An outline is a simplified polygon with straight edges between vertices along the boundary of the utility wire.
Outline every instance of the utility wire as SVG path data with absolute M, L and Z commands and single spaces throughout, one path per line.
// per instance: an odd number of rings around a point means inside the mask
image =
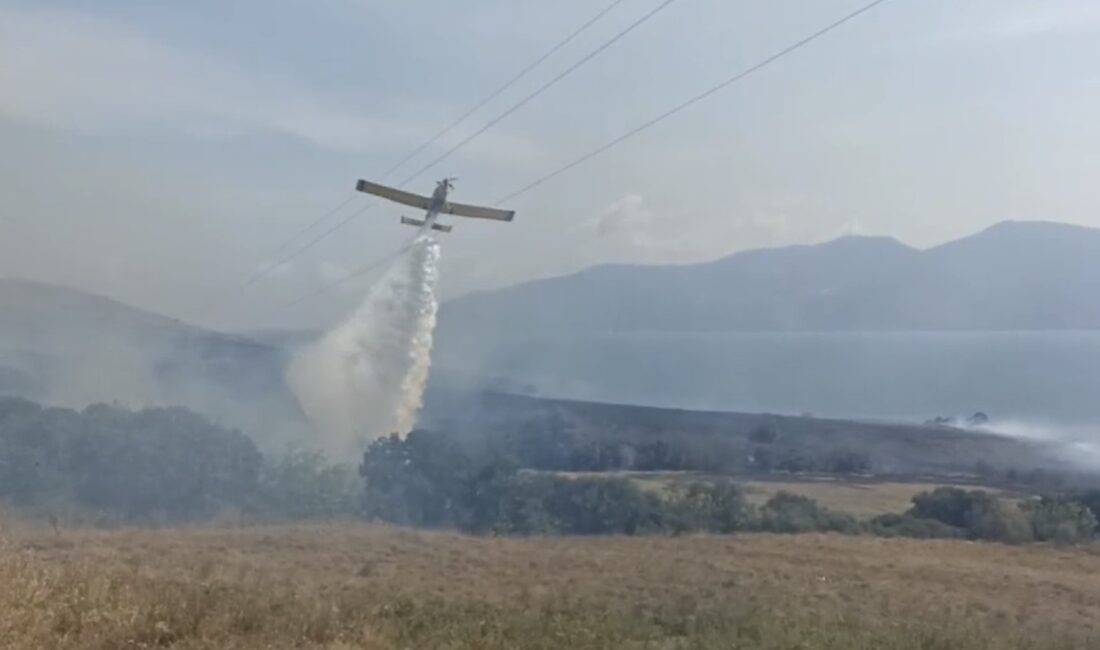
M 440 131 L 409 154 L 397 162 L 383 173 L 384 178 L 395 172 L 402 166 L 434 144 L 484 106 L 510 88 L 528 74 L 610 12 L 626 0 L 614 0 L 600 11 L 498 88 L 469 109 L 445 128 Z
M 445 128 L 386 170 L 381 176 L 383 182 L 406 163 L 437 142 L 481 108 L 500 95 L 626 0 L 614 0 L 505 83 L 474 105 Z M 368 204 L 279 259 L 254 273 L 246 279 L 244 286 L 251 286 L 305 252 L 372 208 L 374 204 Z M 276 253 L 281 252 L 304 235 L 339 212 L 354 200 L 355 194 L 301 230 L 277 249 Z M 403 187 L 446 157 L 471 141 L 508 115 L 504 115 L 495 119 L 492 123 L 450 150 L 447 154 L 399 184 Z M 521 105 L 515 106 L 506 113 L 511 114 L 579 66 L 575 66 L 535 93 L 522 100 Z M 590 59 L 612 43 L 609 42 L 584 60 Z M 621 34 L 612 40 L 617 40 L 626 34 Z M 666 5 L 675 0 L 666 0 Z
M 520 109 L 586 64 L 673 3 L 677 0 L 663 0 L 661 3 L 583 57 L 534 91 L 491 120 L 482 127 L 400 182 L 397 186 L 402 188 L 465 146 L 500 122 Z M 268 267 L 252 278 L 247 284 L 252 284 L 272 271 L 282 266 L 337 231 L 375 206 L 374 202 L 354 212 L 310 240 L 305 244 Z M 612 8 L 615 4 L 601 12 L 601 16 Z
M 350 273 L 324 285 L 318 289 L 279 306 L 274 311 L 283 311 L 294 307 L 313 298 L 320 296 L 356 278 L 374 271 L 395 260 L 407 251 L 411 245 L 411 240 L 397 250 L 384 257 L 371 262 L 356 269 Z
M 677 0 L 665 0 L 657 6 L 632 23 L 624 29 L 543 85 L 491 120 L 481 128 L 456 144 L 403 181 L 402 186 L 415 179 L 450 156 L 543 93 L 580 68 Z
M 727 87 L 734 84 L 833 31 L 852 20 L 888 1 L 889 0 L 874 0 L 813 33 L 701 93 L 638 126 L 546 175 L 496 201 L 495 206 L 513 199 L 574 168 L 718 92 Z M 360 270 L 333 282 L 314 293 L 303 297 L 287 305 L 288 307 L 318 295 L 365 272 Z M 658 10 L 671 2 L 671 0 L 658 8 Z
M 516 198 L 597 156 L 718 92 L 734 84 L 833 31 L 850 21 L 888 1 L 889 0 L 875 0 L 869 3 L 826 26 L 703 92 L 643 123 L 610 141 L 586 153 L 565 165 L 543 176 L 498 200 L 494 205 L 498 205 Z

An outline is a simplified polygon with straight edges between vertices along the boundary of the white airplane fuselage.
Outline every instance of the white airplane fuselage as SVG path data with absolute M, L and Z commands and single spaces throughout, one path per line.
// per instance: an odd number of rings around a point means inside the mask
M 444 209 L 447 204 L 447 199 L 450 183 L 448 178 L 438 182 L 436 188 L 431 197 L 431 202 L 426 212 L 424 220 L 424 225 L 420 228 L 425 231 L 431 230 L 439 215 Z

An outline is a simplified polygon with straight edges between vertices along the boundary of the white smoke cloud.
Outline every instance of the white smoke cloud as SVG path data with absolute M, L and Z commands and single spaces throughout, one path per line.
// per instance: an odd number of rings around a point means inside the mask
M 421 235 L 370 290 L 361 306 L 349 319 L 323 336 L 317 343 L 303 351 L 289 366 L 288 381 L 303 409 L 319 429 L 321 447 L 335 459 L 357 455 L 368 441 L 393 433 L 405 434 L 414 426 L 430 368 L 430 356 L 438 306 L 436 287 L 440 251 L 438 243 L 430 236 Z

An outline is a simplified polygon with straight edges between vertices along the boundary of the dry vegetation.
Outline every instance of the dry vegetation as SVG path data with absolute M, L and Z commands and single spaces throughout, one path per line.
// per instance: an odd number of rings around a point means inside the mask
M 745 488 L 750 502 L 759 507 L 778 492 L 783 491 L 812 498 L 824 507 L 862 519 L 869 519 L 879 515 L 904 512 L 910 508 L 913 496 L 951 483 L 863 481 L 856 479 L 828 478 L 815 478 L 783 480 L 737 480 Z M 612 477 L 628 478 L 647 491 L 661 493 L 673 485 L 701 481 L 723 480 L 730 477 L 692 472 L 559 472 L 558 475 L 569 477 Z M 1013 501 L 1019 495 L 1010 495 L 996 488 L 983 487 L 979 488 Z M 960 486 L 968 489 L 972 486 Z
M 487 539 L 344 524 L 318 527 L 94 532 L 6 527 L 0 546 L 0 648 L 238 648 L 538 648 L 989 649 L 1100 648 L 1100 554 L 1095 549 L 1013 548 L 994 545 L 809 535 L 658 538 Z
M 743 483 L 748 492 L 750 502 L 760 506 L 778 492 L 784 491 L 812 498 L 823 506 L 836 511 L 867 519 L 884 514 L 905 512 L 912 504 L 912 498 L 916 495 L 946 485 L 942 483 L 862 482 L 855 480 L 817 480 L 813 481 L 747 481 Z M 980 489 L 996 494 L 1002 494 L 1000 490 L 984 487 Z

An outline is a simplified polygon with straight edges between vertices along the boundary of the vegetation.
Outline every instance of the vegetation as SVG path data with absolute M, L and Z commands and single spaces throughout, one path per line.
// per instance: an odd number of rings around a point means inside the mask
M 362 488 L 353 471 L 327 464 L 319 454 L 292 450 L 284 456 L 265 460 L 251 440 L 239 432 L 216 426 L 200 415 L 182 408 L 162 408 L 133 411 L 117 406 L 93 405 L 81 411 L 45 407 L 17 398 L 0 398 L 0 500 L 28 512 L 94 522 L 201 522 L 232 513 L 267 519 L 322 518 L 357 513 Z
M 400 525 L 506 535 L 606 535 L 762 532 L 786 533 L 829 532 L 891 536 L 962 538 L 1018 543 L 1037 541 L 1071 544 L 1096 537 L 1098 494 L 1063 492 L 1021 502 L 1008 501 L 989 491 L 944 487 L 915 495 L 909 510 L 864 521 L 821 505 L 815 499 L 781 489 L 760 503 L 745 488 L 724 477 L 670 484 L 654 491 L 626 478 L 591 474 L 621 465 L 624 458 L 644 467 L 691 465 L 691 454 L 659 440 L 632 446 L 572 442 L 553 421 L 549 431 L 523 431 L 503 444 L 470 445 L 443 434 L 420 431 L 375 441 L 365 453 L 357 476 L 352 468 L 331 465 L 316 453 L 299 450 L 265 460 L 248 438 L 179 407 L 136 411 L 100 404 L 80 411 L 43 407 L 20 399 L 0 401 L 0 500 L 23 511 L 97 522 L 191 522 L 232 519 L 275 521 L 361 517 Z M 860 473 L 868 467 L 864 456 L 841 450 L 824 459 L 786 453 L 774 431 L 762 426 L 750 433 L 760 453 L 779 451 L 778 465 L 829 463 L 838 474 Z M 562 472 L 575 467 L 589 468 L 589 473 Z M 558 471 L 542 470 L 532 457 Z
M 129 648 L 329 650 L 423 648 L 458 650 L 647 648 L 869 650 L 1082 650 L 1100 645 L 1100 556 L 1081 548 L 1054 553 L 1035 547 L 977 546 L 948 541 L 878 540 L 830 535 L 649 538 L 482 538 L 345 524 L 233 529 L 124 530 L 104 533 L 29 528 L 0 524 L 0 648 L 69 650 Z
M 366 482 L 363 511 L 371 518 L 392 523 L 508 534 L 606 534 L 679 533 L 697 531 L 725 533 L 760 531 L 780 533 L 832 532 L 925 538 L 964 538 L 1015 543 L 1038 541 L 1077 542 L 1091 539 L 1097 532 L 1097 519 L 1086 503 L 1066 497 L 1048 497 L 1036 501 L 1010 502 L 984 490 L 941 487 L 914 495 L 911 508 L 903 514 L 889 514 L 865 522 L 823 507 L 809 497 L 781 491 L 756 508 L 740 486 L 726 479 L 670 485 L 660 492 L 643 490 L 636 482 L 623 478 L 519 471 L 518 464 L 490 453 L 479 460 L 465 454 L 460 447 L 442 435 L 416 430 L 404 440 L 396 436 L 375 442 L 365 454 L 362 469 Z

